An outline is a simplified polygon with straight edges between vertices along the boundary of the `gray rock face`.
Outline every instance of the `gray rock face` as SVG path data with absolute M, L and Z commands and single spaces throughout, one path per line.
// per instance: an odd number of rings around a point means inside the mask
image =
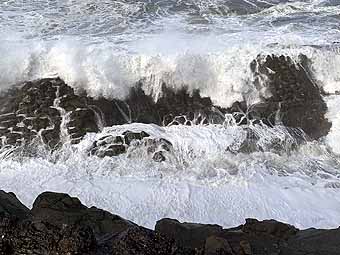
M 325 117 L 327 110 L 327 106 L 321 95 L 322 91 L 313 80 L 309 72 L 309 65 L 307 57 L 303 55 L 300 56 L 300 63 L 293 62 L 291 58 L 284 56 L 277 56 L 274 55 L 266 57 L 265 62 L 259 58 L 251 63 L 252 70 L 255 74 L 255 86 L 260 87 L 260 84 L 264 82 L 262 77 L 266 77 L 265 86 L 270 91 L 271 96 L 267 98 L 263 98 L 263 102 L 252 107 L 251 118 L 261 119 L 270 125 L 274 125 L 277 121 L 278 114 L 280 119 L 286 127 L 300 128 L 309 136 L 314 140 L 326 135 L 330 131 L 331 123 Z

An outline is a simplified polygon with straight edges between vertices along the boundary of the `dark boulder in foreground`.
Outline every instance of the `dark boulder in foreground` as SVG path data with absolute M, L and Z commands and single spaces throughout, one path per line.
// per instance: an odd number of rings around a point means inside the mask
M 70 225 L 78 224 L 82 226 L 86 226 L 91 228 L 96 236 L 100 237 L 107 234 L 115 234 L 114 231 L 118 233 L 134 226 L 134 224 L 116 215 L 113 215 L 106 211 L 94 207 L 88 208 L 81 203 L 78 198 L 70 197 L 69 195 L 60 193 L 45 192 L 38 196 L 34 203 L 31 211 L 33 220 L 47 222 L 57 227 L 61 227 L 65 224 Z
M 225 109 L 214 104 L 209 97 L 202 97 L 198 90 L 190 91 L 184 88 L 175 91 L 163 84 L 161 96 L 156 101 L 144 92 L 142 81 L 132 88 L 128 97 L 123 100 L 88 97 L 85 92 L 76 91 L 59 78 L 42 79 L 28 82 L 18 85 L 8 91 L 0 93 L 0 128 L 1 146 L 26 144 L 34 139 L 41 140 L 52 148 L 67 140 L 77 144 L 87 132 L 97 132 L 106 126 L 118 125 L 135 122 L 146 123 L 153 123 L 159 125 L 185 125 L 206 124 L 210 123 L 221 124 L 225 121 L 225 113 L 232 113 L 237 120 L 243 113 L 247 116 L 239 124 L 246 124 L 250 120 L 260 121 L 269 126 L 283 123 L 287 127 L 302 129 L 311 139 L 317 139 L 328 134 L 331 125 L 324 116 L 328 108 L 322 98 L 320 89 L 313 81 L 309 73 L 308 60 L 305 56 L 301 56 L 301 60 L 298 64 L 288 57 L 282 56 L 268 56 L 264 58 L 260 56 L 249 65 L 255 76 L 254 84 L 261 96 L 263 87 L 271 96 L 263 96 L 261 102 L 254 105 L 249 105 L 245 102 L 235 102 L 232 107 Z M 112 154 L 123 153 L 125 149 L 121 146 L 114 146 Z M 158 153 L 156 159 L 160 161 L 163 157 Z
M 247 219 L 245 224 L 231 229 L 224 229 L 220 226 L 216 225 L 185 223 L 170 219 L 163 219 L 157 222 L 155 231 L 144 228 L 105 211 L 93 207 L 89 208 L 83 205 L 78 199 L 65 194 L 46 192 L 38 196 L 31 211 L 22 205 L 13 193 L 6 193 L 0 190 L 0 208 L 11 208 L 0 212 L 0 255 L 22 255 L 26 254 L 43 255 L 49 254 L 54 255 L 110 255 L 246 255 L 338 255 L 340 248 L 340 228 L 331 230 L 319 230 L 315 229 L 299 230 L 290 225 L 272 220 L 259 221 L 254 219 Z

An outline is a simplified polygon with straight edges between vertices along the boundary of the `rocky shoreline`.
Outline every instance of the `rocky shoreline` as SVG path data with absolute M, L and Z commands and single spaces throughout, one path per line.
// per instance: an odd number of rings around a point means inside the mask
M 226 115 L 233 116 L 235 123 L 246 128 L 250 121 L 270 128 L 278 124 L 286 127 L 296 142 L 312 139 L 316 140 L 327 135 L 332 124 L 326 119 L 327 106 L 322 97 L 323 92 L 310 75 L 308 61 L 303 55 L 299 64 L 294 62 L 288 56 L 260 56 L 249 65 L 254 74 L 254 84 L 262 101 L 250 106 L 246 101 L 236 102 L 228 109 L 214 105 L 210 98 L 201 96 L 199 91 L 189 91 L 185 88 L 176 91 L 168 88 L 164 84 L 162 96 L 155 102 L 152 96 L 144 94 L 142 81 L 135 86 L 125 100 L 98 98 L 92 98 L 82 91 L 76 91 L 59 78 L 49 78 L 26 82 L 0 94 L 0 148 L 26 146 L 37 140 L 52 150 L 58 148 L 66 141 L 72 144 L 78 144 L 88 132 L 98 133 L 105 127 L 136 122 L 162 126 L 179 125 L 190 125 L 221 124 L 226 121 Z M 47 192 L 40 194 L 36 199 L 31 210 L 22 204 L 13 193 L 0 192 L 0 254 L 6 255 L 15 254 L 79 254 L 152 255 L 156 254 L 201 255 L 339 255 L 340 247 L 340 228 L 331 230 L 322 230 L 314 229 L 300 230 L 290 225 L 272 220 L 259 221 L 255 219 L 245 219 L 245 224 L 225 230 L 222 226 L 196 223 L 182 223 L 174 219 L 162 219 L 157 222 L 154 230 L 145 228 L 111 213 L 94 207 L 88 208 L 77 199 L 66 194 Z M 150 158 L 157 162 L 165 161 L 173 149 L 171 142 L 165 139 L 152 137 L 144 131 L 134 132 L 126 130 L 120 134 L 103 136 L 94 141 L 88 152 L 88 156 L 112 157 L 125 153 L 131 144 L 145 147 Z M 249 139 L 241 147 L 240 152 L 251 152 L 255 149 L 251 143 L 260 138 L 249 132 Z
M 26 82 L 13 87 L 8 91 L 3 91 L 0 95 L 0 127 L 1 147 L 8 145 L 21 145 L 29 143 L 36 138 L 53 149 L 59 146 L 66 138 L 74 144 L 78 143 L 89 132 L 98 132 L 104 127 L 135 122 L 165 126 L 172 125 L 223 124 L 226 120 L 226 114 L 232 115 L 237 125 L 246 125 L 250 122 L 261 123 L 270 127 L 280 123 L 288 128 L 295 129 L 290 133 L 298 139 L 301 134 L 300 129 L 311 139 L 318 139 L 328 134 L 332 124 L 326 119 L 327 106 L 322 97 L 322 92 L 309 73 L 308 59 L 301 54 L 301 63 L 296 63 L 287 56 L 272 56 L 260 56 L 251 63 L 250 68 L 254 75 L 254 85 L 262 101 L 252 105 L 247 105 L 247 101 L 236 102 L 229 108 L 225 108 L 214 105 L 209 97 L 202 97 L 198 90 L 189 92 L 185 87 L 178 90 L 172 90 L 164 84 L 161 97 L 155 102 L 151 95 L 146 95 L 143 90 L 143 81 L 138 82 L 135 87 L 131 89 L 129 96 L 124 100 L 100 98 L 92 98 L 83 91 L 76 91 L 59 78 L 49 78 Z
M 0 192 L 0 254 L 4 255 L 19 254 L 29 254 L 40 255 L 53 254 L 74 255 L 78 254 L 89 255 L 125 255 L 209 255 L 305 255 L 309 254 L 318 255 L 338 255 L 340 248 L 340 229 L 323 230 L 313 229 L 300 230 L 290 225 L 273 220 L 259 221 L 255 219 L 246 219 L 245 224 L 232 228 L 226 229 L 218 225 L 191 223 L 182 223 L 174 219 L 163 218 L 157 222 L 154 231 L 137 225 L 132 222 L 95 207 L 86 207 L 76 198 L 63 193 L 44 192 L 37 197 L 31 210 L 22 204 L 13 193 Z

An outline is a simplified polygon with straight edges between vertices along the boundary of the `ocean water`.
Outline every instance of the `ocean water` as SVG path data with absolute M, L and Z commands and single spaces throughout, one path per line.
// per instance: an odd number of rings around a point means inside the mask
M 339 145 L 340 99 L 336 92 L 340 90 L 340 0 L 323 1 L 159 0 L 122 0 L 84 1 L 68 0 L 8 0 L 0 2 L 0 90 L 6 90 L 16 83 L 34 79 L 59 76 L 77 90 L 84 89 L 91 95 L 123 99 L 136 82 L 143 79 L 143 89 L 157 100 L 163 82 L 175 89 L 187 86 L 189 90 L 200 89 L 203 96 L 209 96 L 216 105 L 227 107 L 237 100 L 260 101 L 258 94 L 253 85 L 253 75 L 248 64 L 260 54 L 287 54 L 297 61 L 301 52 L 311 60 L 314 79 L 329 95 L 324 98 L 328 106 L 327 118 L 333 123 L 330 133 L 318 141 L 307 142 L 294 151 L 290 149 L 292 139 L 284 126 L 278 126 L 272 129 L 257 125 L 247 126 L 261 137 L 254 153 L 230 152 L 230 148 L 237 148 L 246 138 L 245 128 L 230 124 L 161 127 L 136 123 L 120 126 L 107 127 L 99 134 L 88 134 L 80 144 L 72 146 L 66 141 L 64 147 L 51 154 L 42 149 L 35 158 L 26 158 L 15 152 L 10 157 L 7 150 L 0 150 L 0 188 L 16 193 L 27 206 L 31 206 L 35 197 L 40 193 L 47 190 L 69 193 L 79 197 L 87 206 L 96 205 L 148 227 L 153 227 L 155 221 L 163 217 L 172 217 L 185 221 L 220 224 L 227 227 L 243 223 L 245 217 L 272 218 L 293 224 L 301 228 L 316 227 L 323 228 L 338 227 L 340 220 L 340 194 Z M 86 150 L 93 140 L 106 134 L 117 134 L 126 130 L 146 131 L 154 137 L 166 138 L 175 146 L 170 161 L 161 163 L 153 162 L 142 149 L 132 150 L 118 157 L 101 159 L 87 156 Z M 271 149 L 273 144 L 278 142 L 286 149 L 279 152 Z

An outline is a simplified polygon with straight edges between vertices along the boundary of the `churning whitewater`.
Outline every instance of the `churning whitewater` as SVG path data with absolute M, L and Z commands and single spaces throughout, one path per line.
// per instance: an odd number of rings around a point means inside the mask
M 66 193 L 78 197 L 88 206 L 94 205 L 148 227 L 153 227 L 158 219 L 168 217 L 190 222 L 215 223 L 228 227 L 240 224 L 247 217 L 262 219 L 272 218 L 292 224 L 300 228 L 337 228 L 340 221 L 340 112 L 340 0 L 283 1 L 279 0 L 257 1 L 227 0 L 148 0 L 64 1 L 6 0 L 0 2 L 0 92 L 6 93 L 22 82 L 59 77 L 78 94 L 86 93 L 94 101 L 103 97 L 113 103 L 124 121 L 109 124 L 100 111 L 93 107 L 97 127 L 85 134 L 74 144 L 70 130 L 75 127 L 70 124 L 75 114 L 68 110 L 60 91 L 54 92 L 55 84 L 51 82 L 53 98 L 51 106 L 61 118 L 59 136 L 62 145 L 51 150 L 36 140 L 25 146 L 7 145 L 8 139 L 3 134 L 0 152 L 0 186 L 2 190 L 13 191 L 29 208 L 37 195 L 46 190 Z M 295 125 L 294 132 L 282 122 L 278 110 L 273 125 L 248 119 L 247 113 L 241 111 L 245 119 L 223 110 L 232 107 L 235 102 L 245 102 L 249 111 L 256 105 L 270 102 L 270 98 L 277 95 L 269 90 L 270 76 L 276 73 L 267 66 L 265 55 L 289 56 L 288 67 L 297 66 L 293 71 L 302 72 L 319 90 L 327 109 L 324 117 L 330 124 L 327 134 L 312 139 Z M 134 121 L 128 100 L 131 91 L 138 82 L 145 96 L 157 103 L 164 95 L 164 86 L 174 91 L 188 90 L 189 95 L 199 91 L 201 96 L 210 99 L 209 111 L 223 118 L 222 122 L 209 121 L 195 114 L 194 120 L 160 125 L 152 121 Z M 150 155 L 150 146 L 140 141 L 124 142 L 123 153 L 112 157 L 104 153 L 103 157 L 89 153 L 96 146 L 96 153 L 101 150 L 100 143 L 106 139 L 115 139 L 127 131 L 147 134 L 151 143 L 163 148 L 164 154 Z M 1 121 L 9 116 L 0 115 L 0 134 L 5 127 Z M 252 62 L 258 58 L 259 65 L 252 69 Z M 250 144 L 251 150 L 244 151 L 245 144 Z M 39 138 L 48 128 L 43 131 L 36 130 Z M 27 115 L 16 114 L 27 120 Z M 257 137 L 254 142 L 249 134 Z M 74 112 L 83 110 L 77 106 Z M 164 150 L 164 144 L 172 148 Z

